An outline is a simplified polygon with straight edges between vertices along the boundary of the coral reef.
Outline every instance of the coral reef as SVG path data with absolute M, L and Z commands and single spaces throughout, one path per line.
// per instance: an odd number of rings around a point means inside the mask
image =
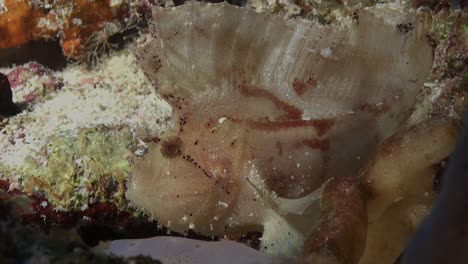
M 465 1 L 435 0 L 415 0 L 407 1 L 403 0 L 399 1 L 377 0 L 340 0 L 342 1 L 331 0 L 249 0 L 246 5 L 253 8 L 258 12 L 263 12 L 279 14 L 289 18 L 294 17 L 302 17 L 312 20 L 316 20 L 327 24 L 335 22 L 344 22 L 359 17 L 359 9 L 384 3 L 393 3 L 397 5 L 412 7 L 416 9 L 420 7 L 436 11 L 447 10 L 450 8 L 459 8 L 463 9 L 466 5 Z
M 450 12 L 439 12 L 433 16 L 433 29 L 429 39 L 434 40 L 435 48 L 435 59 L 432 72 L 425 86 L 430 89 L 438 91 L 438 95 L 434 103 L 432 111 L 435 115 L 449 115 L 454 116 L 460 119 L 463 115 L 464 108 L 466 104 L 464 99 L 468 92 L 468 12 L 459 10 Z
M 14 47 L 35 39 L 45 38 L 60 39 L 64 55 L 74 59 L 86 57 L 91 53 L 105 51 L 110 36 L 126 30 L 138 24 L 146 14 L 145 10 L 155 2 L 144 0 L 132 0 L 118 1 L 106 0 L 98 1 L 78 0 L 74 1 L 62 0 L 26 0 L 22 1 L 14 0 L 4 0 L 3 5 L 3 12 L 0 12 L 0 48 Z
M 100 127 L 78 131 L 78 136 L 70 138 L 66 136 L 58 135 L 47 139 L 47 146 L 39 151 L 43 156 L 46 167 L 40 162 L 29 156 L 23 166 L 13 169 L 17 173 L 23 175 L 23 189 L 30 194 L 38 191 L 47 193 L 50 202 L 56 206 L 71 209 L 84 209 L 89 204 L 104 201 L 114 201 L 122 203 L 124 196 L 124 182 L 130 170 L 129 158 L 132 151 L 132 138 L 131 133 L 128 129 L 114 130 Z
M 36 27 L 41 17 L 45 17 L 47 14 L 45 10 L 41 10 L 33 7 L 29 1 L 5 0 L 3 3 L 3 10 L 0 14 L 0 48 L 4 48 L 21 45 L 32 39 L 36 33 Z M 53 37 L 56 32 L 52 29 L 45 29 L 41 31 L 43 37 Z
M 161 262 L 144 256 L 122 257 L 109 256 L 103 253 L 93 250 L 83 243 L 73 230 L 56 230 L 46 234 L 33 225 L 29 224 L 22 224 L 21 221 L 25 214 L 31 214 L 30 201 L 26 196 L 11 196 L 0 189 L 0 256 L 3 263 L 109 263 L 117 264 L 122 263 L 152 263 L 156 264 Z
M 461 10 L 442 10 L 433 14 L 428 22 L 431 28 L 430 32 L 427 37 L 434 49 L 434 61 L 431 73 L 420 92 L 414 114 L 409 123 L 416 123 L 420 120 L 440 116 L 444 117 L 449 116 L 459 120 L 462 115 L 466 105 L 466 98 L 468 91 L 468 79 L 467 75 L 468 71 L 468 22 L 468 13 Z
M 136 69 L 135 58 L 125 51 L 102 63 L 97 70 L 91 70 L 79 65 L 71 66 L 62 72 L 52 72 L 35 63 L 29 63 L 6 71 L 13 82 L 13 102 L 27 103 L 27 108 L 21 113 L 6 120 L 5 124 L 0 127 L 0 144 L 2 151 L 0 158 L 0 172 L 3 178 L 10 180 L 12 190 L 16 188 L 32 193 L 43 193 L 54 208 L 68 211 L 84 209 L 91 203 L 100 202 L 116 202 L 123 208 L 123 184 L 130 169 L 130 157 L 145 154 L 146 144 L 139 136 L 144 131 L 145 136 L 154 137 L 158 136 L 167 124 L 170 107 L 153 93 L 142 72 Z M 37 95 L 33 101 L 27 101 L 29 93 Z
M 42 65 L 35 62 L 30 62 L 20 66 L 19 66 L 7 73 L 8 79 L 15 94 L 15 102 L 22 104 L 22 103 L 31 104 L 36 103 L 36 100 L 45 101 L 49 96 L 52 93 L 59 90 L 63 84 L 61 78 L 54 76 L 53 72 Z
M 0 0 L 0 48 L 13 47 L 38 39 L 55 39 L 59 54 L 59 41 L 67 57 L 86 61 L 95 66 L 92 71 L 75 63 L 55 72 L 35 62 L 12 66 L 13 61 L 1 64 L 10 67 L 0 69 L 0 117 L 0 177 L 1 201 L 5 194 L 16 196 L 26 194 L 32 199 L 32 209 L 12 220 L 10 211 L 3 214 L 11 223 L 6 228 L 21 235 L 15 238 L 0 229 L 0 249 L 9 248 L 9 252 L 0 251 L 0 258 L 11 252 L 31 256 L 19 247 L 2 247 L 5 238 L 20 243 L 37 244 L 11 222 L 35 223 L 45 230 L 57 228 L 75 228 L 88 245 L 95 245 L 99 240 L 166 235 L 167 230 L 145 218 L 136 218 L 123 195 L 124 183 L 135 165 L 130 160 L 138 160 L 158 146 L 164 146 L 162 160 L 171 157 L 182 157 L 188 145 L 167 134 L 181 122 L 186 127 L 192 120 L 182 115 L 178 121 L 171 118 L 171 107 L 155 93 L 138 68 L 132 50 L 146 43 L 146 35 L 136 42 L 131 40 L 124 50 L 114 51 L 121 43 L 125 31 L 148 33 L 139 26 L 147 23 L 153 6 L 171 5 L 170 1 L 136 0 L 107 1 L 23 0 Z M 318 221 L 324 232 L 308 237 L 303 257 L 338 257 L 354 260 L 363 252 L 361 263 L 375 263 L 375 259 L 390 263 L 404 250 L 403 246 L 429 210 L 437 194 L 430 189 L 437 165 L 435 159 L 428 163 L 417 159 L 419 151 L 434 156 L 427 145 L 437 147 L 442 156 L 447 154 L 454 135 L 451 125 L 433 119 L 459 119 L 466 104 L 467 87 L 468 19 L 466 11 L 453 9 L 452 3 L 463 5 L 465 1 L 398 1 L 391 6 L 396 9 L 419 8 L 416 13 L 425 14 L 424 24 L 432 29 L 426 36 L 435 52 L 430 76 L 421 87 L 413 115 L 404 125 L 405 129 L 381 148 L 368 164 L 363 156 L 359 156 L 360 164 L 366 164 L 368 178 L 372 184 L 364 185 L 369 190 L 373 188 L 386 199 L 364 197 L 375 220 L 367 224 L 366 249 L 356 240 L 355 247 L 348 247 L 348 238 L 362 238 L 361 220 L 364 214 L 359 210 L 359 199 L 343 190 L 355 190 L 357 182 L 346 178 L 340 182 L 331 182 L 322 189 L 322 206 L 311 206 L 323 215 Z M 277 1 L 249 0 L 247 6 L 261 12 L 272 13 L 289 18 L 299 17 L 325 24 L 355 25 L 365 23 L 362 8 L 386 1 L 282 0 Z M 264 251 L 273 250 L 275 246 L 258 240 L 262 235 L 269 240 L 287 227 L 280 217 L 271 217 L 272 229 L 259 229 L 255 236 L 238 233 L 224 234 L 225 238 L 240 241 L 247 239 L 257 249 L 260 243 Z M 290 92 L 294 95 L 305 97 L 320 84 L 319 78 L 291 79 Z M 361 104 L 352 110 L 365 111 L 376 117 L 385 113 L 388 104 Z M 325 151 L 332 145 L 323 140 L 308 140 L 306 144 L 315 150 Z M 396 177 L 394 182 L 377 181 L 380 170 L 395 175 L 404 175 L 412 180 Z M 227 115 L 209 122 L 210 127 L 228 126 L 231 121 Z M 337 50 L 324 48 L 319 51 L 321 59 L 336 59 Z M 256 200 L 267 200 L 266 207 L 281 199 L 260 191 Z M 172 106 L 176 114 L 187 102 L 165 97 Z M 394 186 L 412 186 L 423 181 L 416 194 Z M 283 144 L 275 145 L 267 153 L 290 152 Z M 208 239 L 194 235 L 199 225 L 194 225 L 188 236 L 199 239 Z M 403 24 L 396 28 L 402 33 L 412 28 Z M 57 249 L 58 253 L 77 257 L 74 253 Z M 259 23 L 255 23 L 254 34 L 260 34 Z M 199 156 L 192 155 L 186 159 L 198 162 Z M 252 181 L 257 191 L 266 188 Z M 300 170 L 302 165 L 294 165 L 291 171 Z M 99 57 L 111 49 L 110 57 Z M 269 95 L 264 94 L 255 98 L 260 101 Z M 24 203 L 24 198 L 14 198 L 15 202 Z M 413 126 L 427 119 L 432 119 L 420 126 Z M 282 105 L 272 97 L 272 105 Z M 334 230 L 329 223 L 343 227 Z M 41 242 L 50 238 L 39 235 Z M 269 186 L 275 186 L 275 181 L 268 181 Z M 402 168 L 395 168 L 395 163 L 402 164 Z M 175 74 L 176 79 L 183 79 L 180 74 Z M 203 52 L 213 50 L 204 46 Z M 289 184 L 281 181 L 276 186 Z M 84 248 L 79 241 L 79 252 Z

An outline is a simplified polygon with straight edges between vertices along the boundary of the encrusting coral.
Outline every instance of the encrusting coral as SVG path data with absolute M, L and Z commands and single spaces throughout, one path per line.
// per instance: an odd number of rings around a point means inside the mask
M 14 92 L 17 102 L 29 104 L 36 103 L 39 101 L 43 101 L 47 99 L 51 93 L 60 90 L 63 84 L 62 79 L 54 75 L 54 74 L 51 70 L 36 62 L 30 62 L 23 65 L 15 67 L 14 69 L 6 73 L 8 79 L 11 85 L 12 91 Z M 21 97 L 21 101 L 17 99 Z
M 134 56 L 127 50 L 104 60 L 97 68 L 91 70 L 79 64 L 75 64 L 60 72 L 53 72 L 42 66 L 32 62 L 11 69 L 1 70 L 10 78 L 13 95 L 13 101 L 24 107 L 20 114 L 2 120 L 0 127 L 0 177 L 9 180 L 12 189 L 16 188 L 26 191 L 30 194 L 43 194 L 54 208 L 69 211 L 75 211 L 97 202 L 116 202 L 122 208 L 123 192 L 119 185 L 127 176 L 129 161 L 133 155 L 142 155 L 145 151 L 145 143 L 138 138 L 139 130 L 148 131 L 154 136 L 158 136 L 166 125 L 170 111 L 169 106 L 153 93 L 142 72 L 137 69 Z M 34 188 L 36 184 L 42 188 Z
M 60 135 L 47 139 L 48 145 L 39 152 L 46 153 L 47 163 L 45 167 L 39 162 L 29 157 L 23 166 L 16 168 L 16 172 L 24 176 L 24 189 L 28 194 L 37 191 L 46 192 L 50 202 L 62 208 L 75 209 L 86 208 L 87 204 L 102 201 L 114 201 L 121 204 L 124 197 L 124 182 L 130 170 L 130 158 L 132 142 L 132 137 L 129 129 L 115 130 L 110 130 L 104 127 L 91 129 L 82 129 L 74 139 Z
M 0 48 L 5 48 L 18 46 L 35 39 L 60 39 L 64 55 L 75 59 L 87 56 L 86 52 L 95 52 L 93 45 L 103 45 L 112 34 L 118 33 L 137 23 L 146 14 L 145 10 L 150 6 L 150 2 L 144 0 L 124 1 L 101 0 L 97 1 L 79 0 L 74 1 L 62 0 L 47 1 L 43 0 L 4 0 L 3 9 L 0 13 Z
M 39 33 L 37 27 L 40 18 L 47 15 L 45 11 L 33 7 L 29 1 L 5 0 L 3 4 L 4 10 L 0 14 L 0 48 L 6 48 L 20 45 L 34 38 L 35 35 Z M 44 28 L 41 33 L 42 37 L 54 37 L 56 30 Z

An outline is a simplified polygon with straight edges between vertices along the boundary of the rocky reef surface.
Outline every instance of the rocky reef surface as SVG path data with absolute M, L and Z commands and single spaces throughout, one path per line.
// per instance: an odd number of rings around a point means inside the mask
M 0 222 L 0 255 L 15 261 L 20 255 L 38 260 L 57 253 L 56 262 L 64 260 L 65 256 L 76 257 L 79 252 L 88 259 L 95 258 L 113 263 L 130 260 L 112 260 L 102 255 L 94 256 L 88 248 L 101 240 L 147 237 L 166 234 L 168 230 L 153 226 L 151 220 L 132 208 L 126 198 L 126 184 L 135 159 L 146 154 L 149 144 L 159 139 L 163 133 L 173 126 L 171 107 L 156 93 L 137 64 L 134 51 L 145 39 L 152 6 L 181 5 L 176 1 L 128 0 L 114 1 L 0 0 L 0 190 L 0 208 L 2 212 Z M 460 118 L 466 104 L 464 99 L 468 91 L 468 15 L 464 1 L 396 1 L 395 5 L 427 14 L 427 23 L 431 29 L 426 37 L 434 49 L 434 62 L 431 73 L 418 95 L 418 103 L 408 124 L 415 124 L 434 117 Z M 249 0 L 232 3 L 261 12 L 273 13 L 293 19 L 303 18 L 325 24 L 349 23 L 359 16 L 359 8 L 380 4 L 385 1 L 331 1 L 326 0 L 280 1 Z M 254 246 L 258 244 L 258 233 L 231 238 Z M 18 251 L 26 240 L 31 245 L 41 244 L 45 241 L 52 241 L 50 245 Z M 68 230 L 76 235 L 53 235 L 55 229 Z M 55 242 L 64 240 L 75 245 L 65 248 Z M 193 238 L 210 239 L 190 233 Z M 402 24 L 401 31 L 410 30 Z M 17 235 L 35 233 L 29 237 Z M 6 241 L 16 241 L 6 247 Z M 15 208 L 21 208 L 22 213 L 17 213 Z M 29 223 L 41 228 L 32 228 Z

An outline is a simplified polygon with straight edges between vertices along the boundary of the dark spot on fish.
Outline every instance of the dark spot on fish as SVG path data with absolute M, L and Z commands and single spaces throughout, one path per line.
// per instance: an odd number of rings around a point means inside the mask
M 414 28 L 413 24 L 411 23 L 406 23 L 402 24 L 397 24 L 397 30 L 401 33 L 405 33 L 405 34 L 412 31 Z
M 447 167 L 448 159 L 442 160 L 439 164 L 435 165 L 437 171 L 433 181 L 433 190 L 439 193 L 442 187 L 443 183 L 443 176 L 445 173 Z
M 359 25 L 359 10 L 354 10 L 352 14 L 353 21 L 354 19 Z
M 183 143 L 181 139 L 177 137 L 173 137 L 168 139 L 161 142 L 161 152 L 165 158 L 174 158 L 180 155 L 181 155 L 182 151 Z

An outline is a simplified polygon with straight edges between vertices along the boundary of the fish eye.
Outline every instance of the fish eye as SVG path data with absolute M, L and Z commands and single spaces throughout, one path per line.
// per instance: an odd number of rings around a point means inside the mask
M 163 156 L 167 158 L 174 158 L 180 155 L 181 155 L 182 151 L 183 144 L 182 140 L 178 137 L 172 137 L 170 138 L 162 141 L 161 144 L 161 148 L 160 150 Z

